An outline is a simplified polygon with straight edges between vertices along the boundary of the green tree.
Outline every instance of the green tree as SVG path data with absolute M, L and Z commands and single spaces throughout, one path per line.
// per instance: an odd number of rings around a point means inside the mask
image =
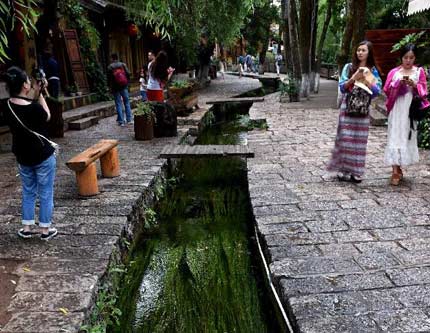
M 34 9 L 37 5 L 35 0 L 8 0 L 6 1 L 2 0 L 0 3 L 0 63 L 4 63 L 10 58 L 7 54 L 7 50 L 9 46 L 8 32 L 13 31 L 18 23 L 21 27 L 28 37 L 33 32 L 37 31 L 35 25 L 38 15 Z
M 174 42 L 184 58 L 191 63 L 195 55 L 195 47 L 198 43 L 200 35 L 204 31 L 212 41 L 216 40 L 221 43 L 228 44 L 234 40 L 240 33 L 240 30 L 244 23 L 244 19 L 253 8 L 264 0 L 212 0 L 212 1 L 200 0 L 126 0 L 125 5 L 127 9 L 128 16 L 136 22 L 140 24 L 145 24 L 152 27 L 156 31 L 160 33 L 162 37 L 169 38 Z
M 248 44 L 249 53 L 256 54 L 254 53 L 259 52 L 259 60 L 261 65 L 264 64 L 269 41 L 271 24 L 279 20 L 279 15 L 278 10 L 272 3 L 272 1 L 268 1 L 255 7 L 254 11 L 247 17 L 245 26 L 242 28 L 242 33 Z M 263 69 L 263 66 L 259 67 Z

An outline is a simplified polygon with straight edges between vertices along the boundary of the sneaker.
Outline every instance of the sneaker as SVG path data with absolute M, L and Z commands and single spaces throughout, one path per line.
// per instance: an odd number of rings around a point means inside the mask
M 126 125 L 123 123 L 121 123 L 120 126 L 123 127 Z
M 134 121 L 132 120 L 128 121 L 127 120 L 127 125 L 133 125 L 134 123 Z
M 34 234 L 30 231 L 24 231 L 23 227 L 22 229 L 20 229 L 17 233 L 20 238 L 27 239 L 32 237 L 33 235 Z
M 47 241 L 55 237 L 58 233 L 57 229 L 55 228 L 49 228 L 48 233 L 46 234 L 42 233 L 40 237 L 41 239 L 42 240 Z

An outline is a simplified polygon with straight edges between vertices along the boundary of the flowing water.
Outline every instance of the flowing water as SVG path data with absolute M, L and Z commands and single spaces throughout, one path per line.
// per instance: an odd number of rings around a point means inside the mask
M 279 328 L 261 279 L 252 242 L 252 216 L 247 187 L 246 161 L 236 158 L 201 158 L 197 159 L 182 159 L 172 172 L 167 193 L 155 208 L 159 224 L 141 234 L 133 246 L 128 272 L 122 288 L 121 301 L 122 323 L 112 331 L 119 332 L 243 332 L 251 333 L 278 332 Z M 246 131 L 251 125 L 246 115 L 231 115 L 228 107 L 221 122 L 217 122 L 200 136 L 197 144 L 242 144 L 246 142 Z

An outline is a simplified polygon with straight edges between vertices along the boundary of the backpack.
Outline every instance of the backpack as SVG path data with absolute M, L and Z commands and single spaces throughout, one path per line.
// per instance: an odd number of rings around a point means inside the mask
M 113 70 L 113 75 L 115 83 L 119 86 L 123 87 L 127 85 L 128 83 L 128 81 L 126 73 L 123 67 L 119 67 L 114 69 Z
M 371 100 L 371 95 L 365 90 L 359 87 L 354 86 L 351 92 L 347 96 L 347 104 L 346 115 L 353 117 L 363 117 L 368 115 L 369 111 L 369 107 Z

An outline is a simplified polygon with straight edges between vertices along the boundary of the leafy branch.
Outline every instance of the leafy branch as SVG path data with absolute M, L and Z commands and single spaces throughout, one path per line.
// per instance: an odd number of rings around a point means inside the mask
M 20 23 L 20 28 L 24 31 L 27 36 L 30 36 L 32 32 L 37 32 L 35 24 L 39 15 L 33 8 L 37 8 L 37 4 L 35 0 L 9 0 L 0 2 L 0 63 L 4 63 L 11 58 L 5 53 L 9 46 L 9 41 L 7 35 L 7 33 L 14 30 L 16 25 Z

